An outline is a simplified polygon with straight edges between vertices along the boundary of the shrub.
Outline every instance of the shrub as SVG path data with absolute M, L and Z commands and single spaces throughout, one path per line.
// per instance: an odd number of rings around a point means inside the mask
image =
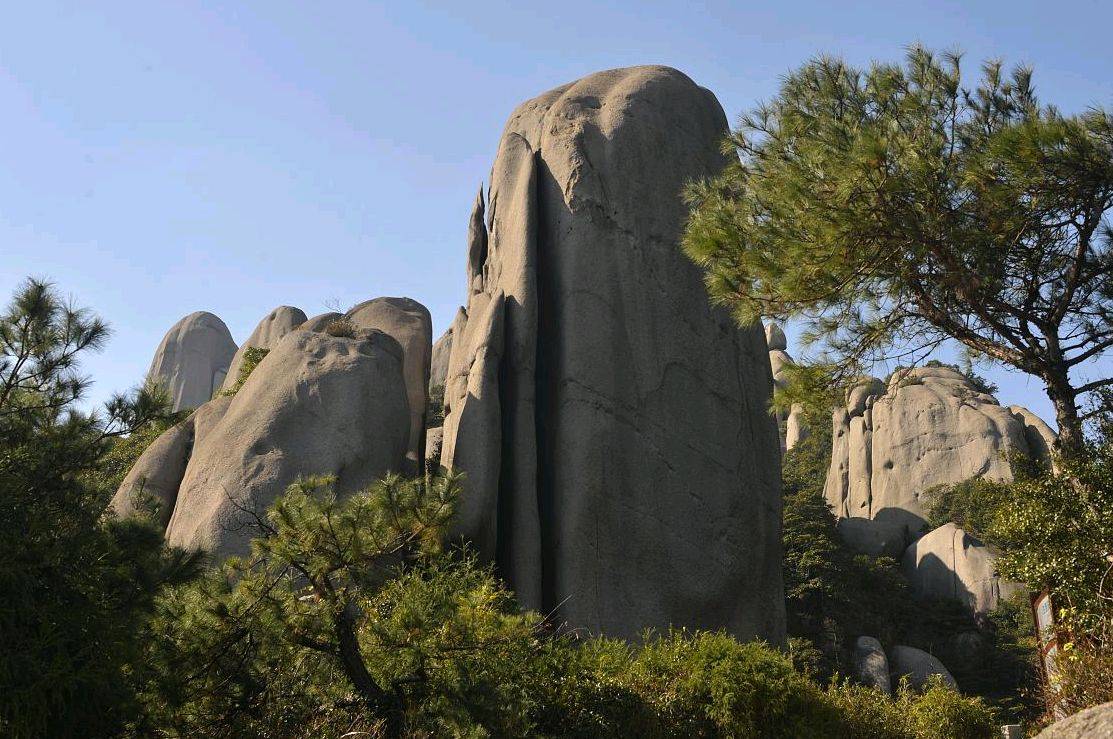
M 325 333 L 334 337 L 355 338 L 356 334 L 356 328 L 353 322 L 347 317 L 340 317 L 328 323 L 325 329 Z

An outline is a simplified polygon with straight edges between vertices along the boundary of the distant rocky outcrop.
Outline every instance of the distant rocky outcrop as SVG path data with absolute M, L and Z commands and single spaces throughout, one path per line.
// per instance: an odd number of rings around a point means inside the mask
M 902 557 L 902 568 L 910 583 L 914 595 L 920 598 L 960 600 L 976 613 L 987 613 L 996 608 L 1002 599 L 1017 591 L 1018 586 L 1001 579 L 996 570 L 996 556 L 989 548 L 953 523 L 947 523 L 925 535 L 909 546 Z
M 429 382 L 431 390 L 436 387 L 444 388 L 448 372 L 448 368 L 452 350 L 454 333 L 452 325 L 433 343 Z M 460 308 L 458 314 L 464 313 L 464 309 Z
M 166 432 L 141 456 L 117 492 L 112 505 L 118 514 L 130 515 L 146 494 L 158 501 L 169 544 L 204 548 L 219 557 L 246 553 L 252 514 L 263 512 L 298 476 L 337 475 L 336 489 L 341 494 L 363 489 L 387 472 L 405 470 L 410 445 L 411 418 L 401 342 L 377 329 L 358 329 L 355 336 L 335 336 L 307 330 L 290 330 L 275 344 L 234 396 L 220 396 L 201 406 L 183 422 Z
M 787 338 L 779 324 L 771 322 L 765 326 L 766 341 L 769 351 L 770 366 L 775 388 L 783 388 L 790 382 L 788 371 L 794 364 L 794 360 L 787 352 Z M 803 421 L 804 408 L 799 404 L 793 404 L 787 413 L 779 412 L 777 418 L 782 451 L 790 450 L 809 433 Z
M 1045 462 L 1049 442 L 1030 413 L 1004 408 L 992 396 L 978 390 L 964 374 L 945 366 L 927 366 L 894 373 L 888 384 L 868 377 L 848 391 L 847 404 L 833 412 L 833 452 L 824 492 L 840 521 L 840 531 L 851 546 L 869 554 L 886 554 L 897 557 L 928 528 L 923 493 L 934 486 L 957 483 L 975 477 L 1004 481 L 1012 480 L 1010 455 L 1032 455 Z
M 302 310 L 289 306 L 279 306 L 266 315 L 257 325 L 248 338 L 236 351 L 229 367 L 227 376 L 221 389 L 228 392 L 237 382 L 244 359 L 245 352 L 250 348 L 270 350 L 288 333 L 306 322 L 307 318 Z
M 147 375 L 148 380 L 159 384 L 167 391 L 174 411 L 195 408 L 208 401 L 225 380 L 236 346 L 227 327 L 221 319 L 212 313 L 200 311 L 189 314 L 171 327 L 157 348 Z
M 719 145 L 728 128 L 715 96 L 674 69 L 638 67 L 597 73 L 523 103 L 509 117 L 493 168 L 488 205 L 479 194 L 468 229 L 467 308 L 454 321 L 447 372 L 441 464 L 467 473 L 457 533 L 473 541 L 482 555 L 495 562 L 524 605 L 588 630 L 632 638 L 645 627 L 687 626 L 727 629 L 738 636 L 780 642 L 785 632 L 781 573 L 779 455 L 776 427 L 767 411 L 772 380 L 760 325 L 739 330 L 724 311 L 710 306 L 697 269 L 676 248 L 687 212 L 679 196 L 685 182 L 715 174 L 726 162 Z

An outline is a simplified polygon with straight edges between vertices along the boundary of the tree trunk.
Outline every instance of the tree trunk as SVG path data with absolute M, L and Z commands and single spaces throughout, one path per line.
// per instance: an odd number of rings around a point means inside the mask
M 1047 395 L 1055 408 L 1058 433 L 1055 450 L 1066 459 L 1080 456 L 1085 449 L 1083 425 L 1078 413 L 1076 399 L 1077 395 L 1070 383 L 1067 371 L 1063 370 L 1047 374 L 1045 378 Z
M 358 641 L 355 631 L 355 606 L 349 603 L 340 613 L 334 616 L 334 625 L 339 645 L 339 653 L 343 670 L 361 696 L 373 712 L 385 714 L 387 737 L 402 736 L 401 713 L 390 695 L 379 686 L 368 671 L 359 648 Z

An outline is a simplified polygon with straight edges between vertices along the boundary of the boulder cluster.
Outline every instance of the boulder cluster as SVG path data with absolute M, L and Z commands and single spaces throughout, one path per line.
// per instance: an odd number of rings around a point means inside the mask
M 187 367 L 159 359 L 151 374 L 172 386 L 177 407 L 197 409 L 148 448 L 117 493 L 114 504 L 121 514 L 156 499 L 170 543 L 206 548 L 220 556 L 244 553 L 254 518 L 299 476 L 335 474 L 339 494 L 357 491 L 387 471 L 419 474 L 425 458 L 434 466 L 466 473 L 453 539 L 465 539 L 512 586 L 522 603 L 574 628 L 629 638 L 650 627 L 724 628 L 742 639 L 784 640 L 778 431 L 768 411 L 772 379 L 762 327 L 739 328 L 707 299 L 698 270 L 676 247 L 687 214 L 679 195 L 686 182 L 716 174 L 726 163 L 718 145 L 727 132 L 726 116 L 712 94 L 672 68 L 638 67 L 598 73 L 525 102 L 512 113 L 498 147 L 488 191 L 477 196 L 468 225 L 464 308 L 434 347 L 427 310 L 411 300 L 379 297 L 339 314 L 312 318 L 286 305 L 270 313 L 238 350 L 223 327 L 224 348 Z M 203 343 L 175 331 L 159 356 L 186 356 Z M 444 426 L 426 431 L 429 388 L 443 393 Z M 270 350 L 234 394 L 248 348 Z
M 466 473 L 451 540 L 468 542 L 513 589 L 522 604 L 572 627 L 623 638 L 671 626 L 727 630 L 738 637 L 783 642 L 785 622 L 782 578 L 780 456 L 808 435 L 799 406 L 777 415 L 769 413 L 772 390 L 792 380 L 786 336 L 778 325 L 737 327 L 725 311 L 709 303 L 698 269 L 676 248 L 687 215 L 680 193 L 687 182 L 712 176 L 727 163 L 719 144 L 729 129 L 714 95 L 667 67 L 639 67 L 596 73 L 525 102 L 512 113 L 499 142 L 488 188 L 477 193 L 467 227 L 464 302 L 447 331 L 434 344 L 429 311 L 408 298 L 378 298 L 312 318 L 290 305 L 273 309 L 238 348 L 219 317 L 194 312 L 173 327 L 157 350 L 149 375 L 167 386 L 176 407 L 196 409 L 146 450 L 118 490 L 113 507 L 124 516 L 154 503 L 170 544 L 205 548 L 219 557 L 245 553 L 257 517 L 300 476 L 333 475 L 339 495 L 359 491 L 389 471 L 413 476 L 435 468 Z M 833 451 L 825 491 L 846 541 L 860 552 L 899 558 L 918 597 L 955 597 L 980 614 L 992 610 L 1011 587 L 997 576 L 992 551 L 952 523 L 929 532 L 923 494 L 932 487 L 978 477 L 1009 481 L 1014 453 L 1048 461 L 1055 434 L 1022 407 L 1004 407 L 955 369 L 929 366 L 860 381 L 833 415 Z M 856 649 L 861 680 L 887 690 L 900 675 L 920 684 L 931 674 L 949 675 L 933 656 L 902 645 L 885 652 L 877 640 L 863 636 Z
M 926 366 L 895 372 L 888 382 L 866 377 L 847 392 L 846 405 L 833 411 L 833 451 L 824 494 L 839 520 L 839 529 L 845 541 L 858 552 L 899 558 L 916 594 L 926 598 L 948 597 L 964 601 L 976 612 L 990 612 L 1012 587 L 997 577 L 994 554 L 982 543 L 952 523 L 929 531 L 925 495 L 937 486 L 957 483 L 976 477 L 1005 482 L 1013 480 L 1012 464 L 1020 455 L 1049 465 L 1055 433 L 1033 413 L 1017 406 L 1002 407 L 993 396 L 979 389 L 965 374 L 947 366 Z

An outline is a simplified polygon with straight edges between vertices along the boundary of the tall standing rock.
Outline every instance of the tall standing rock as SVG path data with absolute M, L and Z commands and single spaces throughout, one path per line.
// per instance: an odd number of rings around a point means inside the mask
M 308 321 L 305 313 L 299 308 L 288 306 L 279 306 L 273 310 L 259 322 L 248 338 L 236 351 L 228 371 L 222 390 L 228 390 L 237 382 L 246 350 L 250 348 L 271 350 L 286 334 Z
M 236 348 L 228 328 L 220 318 L 211 313 L 200 311 L 189 314 L 174 325 L 163 338 L 155 353 L 147 376 L 149 380 L 160 384 L 168 391 L 174 411 L 197 407 L 208 401 L 224 381 Z
M 457 318 L 446 384 L 442 465 L 467 472 L 460 529 L 499 569 L 525 604 L 578 627 L 627 638 L 649 626 L 724 627 L 742 638 L 784 639 L 784 613 L 781 571 L 779 449 L 776 423 L 767 411 L 772 380 L 761 326 L 738 329 L 725 312 L 710 306 L 698 270 L 677 248 L 687 211 L 680 196 L 686 182 L 716 174 L 726 163 L 719 146 L 728 129 L 715 96 L 672 68 L 640 67 L 600 72 L 519 105 L 506 125 L 492 172 L 489 207 L 478 196 L 469 227 L 467 309 Z
M 953 523 L 947 523 L 921 537 L 908 548 L 902 558 L 902 568 L 910 584 L 914 595 L 923 599 L 953 599 L 963 602 L 975 613 L 987 613 L 995 609 L 1004 598 L 1017 591 L 1019 586 L 1004 580 L 997 574 L 996 555 L 986 546 Z
M 424 469 L 426 429 L 425 425 L 432 345 L 432 326 L 429 311 L 420 303 L 410 298 L 398 297 L 380 297 L 360 303 L 348 311 L 345 317 L 360 329 L 381 331 L 395 339 L 403 349 L 404 361 L 403 368 L 410 412 L 410 435 L 407 474 L 417 474 Z

